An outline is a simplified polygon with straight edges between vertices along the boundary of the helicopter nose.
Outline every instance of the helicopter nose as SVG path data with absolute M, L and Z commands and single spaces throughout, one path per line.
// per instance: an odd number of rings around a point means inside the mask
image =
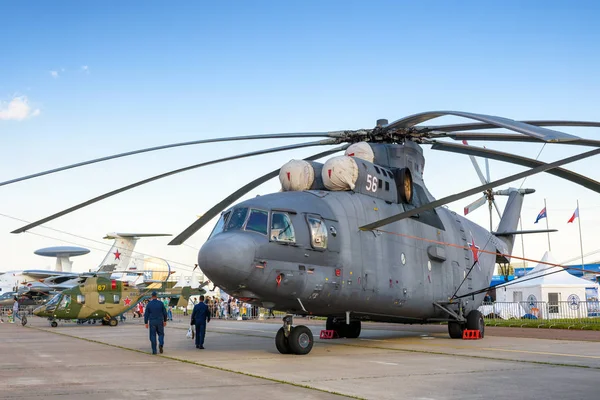
M 251 272 L 255 256 L 255 249 L 257 244 L 249 234 L 231 232 L 233 233 L 224 232 L 207 241 L 200 250 L 198 257 L 198 264 L 207 277 L 212 280 L 215 284 L 228 288 L 233 288 L 242 283 L 248 276 Z
M 33 310 L 33 314 L 37 316 L 42 316 L 43 314 L 46 310 L 46 306 L 44 305 L 39 307 L 38 307 Z

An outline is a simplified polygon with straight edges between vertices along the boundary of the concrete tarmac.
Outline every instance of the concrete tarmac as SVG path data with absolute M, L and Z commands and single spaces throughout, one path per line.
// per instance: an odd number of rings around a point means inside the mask
M 183 321 L 170 323 L 166 329 L 165 354 L 151 356 L 147 329 L 138 321 L 128 321 L 116 327 L 62 323 L 53 329 L 42 319 L 33 316 L 27 326 L 0 324 L 0 398 L 125 399 L 144 397 L 154 398 L 285 399 L 305 398 L 310 399 L 356 398 L 375 399 L 570 399 L 595 397 L 600 376 L 600 333 L 596 341 L 519 338 L 488 335 L 482 340 L 450 340 L 444 327 L 364 324 L 360 339 L 319 340 L 318 336 L 325 322 L 297 319 L 295 323 L 308 325 L 316 336 L 312 353 L 306 356 L 280 355 L 275 348 L 274 337 L 281 323 L 213 320 L 209 323 L 204 351 L 195 349 L 193 341 L 186 338 L 187 324 Z

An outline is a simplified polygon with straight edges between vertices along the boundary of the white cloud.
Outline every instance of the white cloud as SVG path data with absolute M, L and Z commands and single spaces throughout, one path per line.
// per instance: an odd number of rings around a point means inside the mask
M 81 67 L 82 71 L 86 73 L 89 73 L 89 67 L 86 65 L 85 65 Z
M 40 110 L 36 109 L 32 110 L 28 102 L 28 97 L 22 96 L 13 98 L 10 102 L 0 102 L 0 120 L 23 120 L 30 117 L 34 117 L 40 115 Z
M 59 74 L 58 71 L 56 71 L 52 70 L 51 72 L 50 70 L 50 74 L 53 78 L 57 79 L 55 78 L 58 78 Z

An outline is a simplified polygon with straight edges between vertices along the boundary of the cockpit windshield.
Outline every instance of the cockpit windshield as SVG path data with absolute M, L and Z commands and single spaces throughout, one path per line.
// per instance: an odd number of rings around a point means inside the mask
M 59 300 L 60 300 L 61 294 L 56 294 L 46 305 L 48 306 L 52 306 L 58 304 Z
M 222 232 L 223 232 L 225 225 L 228 220 L 229 216 L 231 215 L 231 211 L 227 211 L 227 212 L 222 213 L 210 236 L 209 235 L 209 239 L 218 234 Z
M 267 236 L 268 224 L 268 212 L 266 211 L 255 209 L 251 209 L 250 215 L 246 224 L 246 231 L 252 231 L 260 233 Z
M 248 214 L 248 208 L 244 207 L 239 208 L 235 208 L 232 212 L 231 216 L 225 225 L 225 231 L 234 230 L 238 230 L 242 229 Z
M 270 238 L 274 241 L 279 241 L 291 243 L 295 242 L 295 234 L 293 225 L 288 214 L 280 212 L 273 212 L 272 217 Z

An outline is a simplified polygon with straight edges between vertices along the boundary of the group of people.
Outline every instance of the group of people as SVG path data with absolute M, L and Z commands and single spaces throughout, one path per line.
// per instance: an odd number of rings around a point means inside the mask
M 158 338 L 158 352 L 164 353 L 164 329 L 167 325 L 167 321 L 172 319 L 172 313 L 169 319 L 168 303 L 161 302 L 157 297 L 157 292 L 152 292 L 152 297 L 145 307 L 144 316 L 145 327 L 149 330 L 149 337 L 151 344 L 152 354 L 157 354 L 157 336 Z M 192 312 L 190 324 L 194 326 L 196 331 L 195 344 L 197 349 L 204 349 L 204 342 L 206 330 L 206 324 L 211 320 L 211 312 L 209 307 L 205 301 L 205 297 L 202 295 L 198 304 L 195 305 Z
M 208 296 L 206 299 L 206 303 L 209 309 L 210 314 L 212 318 L 225 319 L 236 319 L 239 317 L 246 319 L 257 317 L 258 313 L 258 307 L 241 302 L 240 300 L 230 296 L 227 301 L 214 297 Z

